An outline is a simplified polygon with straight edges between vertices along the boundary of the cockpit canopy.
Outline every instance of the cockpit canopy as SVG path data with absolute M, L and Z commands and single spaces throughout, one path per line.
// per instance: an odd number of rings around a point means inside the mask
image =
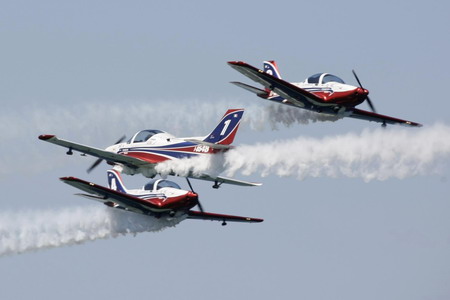
M 145 142 L 150 139 L 150 138 L 156 134 L 163 133 L 163 131 L 159 130 L 143 130 L 138 132 L 127 142 L 130 143 L 136 143 Z
M 327 73 L 319 73 L 315 74 L 306 79 L 306 83 L 315 84 L 324 84 L 330 82 L 335 82 L 343 84 L 345 84 L 345 82 L 340 78 L 334 75 Z
M 163 179 L 154 179 L 150 181 L 144 186 L 144 190 L 150 190 L 148 191 L 158 190 L 165 187 L 169 187 L 179 189 L 181 189 L 181 187 L 177 184 L 174 182 Z

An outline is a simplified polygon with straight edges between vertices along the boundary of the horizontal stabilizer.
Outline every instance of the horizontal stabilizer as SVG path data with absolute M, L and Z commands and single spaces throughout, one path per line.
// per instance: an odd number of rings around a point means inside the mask
M 201 145 L 207 146 L 213 149 L 220 150 L 227 150 L 233 148 L 233 146 L 228 145 L 211 143 L 196 139 L 184 139 L 185 141 Z
M 78 196 L 84 197 L 84 198 L 96 200 L 101 202 L 103 203 L 108 201 L 105 199 L 109 199 L 108 198 L 104 196 L 91 195 L 91 194 L 76 193 L 75 195 Z
M 246 90 L 256 94 L 261 97 L 265 97 L 263 98 L 269 97 L 269 93 L 266 91 L 259 88 L 254 87 L 240 82 L 229 82 L 231 83 Z

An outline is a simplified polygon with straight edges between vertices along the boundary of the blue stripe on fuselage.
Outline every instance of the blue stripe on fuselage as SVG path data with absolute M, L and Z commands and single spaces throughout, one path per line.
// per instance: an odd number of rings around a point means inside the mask
M 190 142 L 179 142 L 181 143 L 167 145 L 157 146 L 150 146 L 153 148 L 176 148 L 189 147 L 196 146 L 197 144 Z
M 164 150 L 156 150 L 145 148 L 128 148 L 128 153 L 139 152 L 144 152 L 160 155 L 172 156 L 171 157 L 182 159 L 180 158 L 189 158 L 195 156 L 196 156 L 200 153 L 185 152 Z

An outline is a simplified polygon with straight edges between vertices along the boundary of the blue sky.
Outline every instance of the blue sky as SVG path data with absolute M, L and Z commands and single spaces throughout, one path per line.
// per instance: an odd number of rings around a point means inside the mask
M 1 216 L 22 216 L 24 211 L 60 211 L 68 208 L 97 209 L 96 203 L 74 196 L 75 190 L 58 182 L 61 176 L 75 176 L 106 185 L 106 164 L 89 174 L 84 171 L 94 159 L 75 156 L 67 158 L 63 149 L 38 141 L 38 134 L 50 133 L 98 147 L 105 147 L 124 134 L 130 135 L 143 128 L 161 129 L 182 136 L 205 135 L 229 107 L 245 107 L 244 123 L 235 140 L 236 145 L 292 140 L 305 136 L 315 139 L 378 130 L 379 125 L 350 119 L 312 124 L 277 124 L 275 131 L 270 119 L 259 118 L 257 114 L 271 106 L 227 82 L 236 80 L 251 82 L 225 64 L 230 60 L 242 60 L 259 67 L 263 60 L 275 59 L 285 80 L 300 81 L 317 72 L 330 72 L 355 85 L 351 70 L 355 69 L 380 113 L 420 122 L 429 128 L 450 123 L 449 106 L 445 91 L 449 77 L 448 3 L 444 1 L 393 1 L 365 3 L 358 1 L 282 2 L 138 1 L 80 1 L 76 3 L 56 1 L 4 1 L 0 13 L 0 35 L 2 42 L 0 85 L 2 139 L 0 185 L 2 189 Z M 230 224 L 224 227 L 212 222 L 183 221 L 176 228 L 90 242 L 0 258 L 0 276 L 3 298 L 57 299 L 147 297 L 170 299 L 178 297 L 204 299 L 254 298 L 267 299 L 286 297 L 323 299 L 449 299 L 450 230 L 448 192 L 448 159 L 446 155 L 438 173 L 370 181 L 344 176 L 325 176 L 305 178 L 235 174 L 239 178 L 264 182 L 260 188 L 223 187 L 218 190 L 211 189 L 210 184 L 196 181 L 194 185 L 207 211 L 265 218 L 262 224 Z M 142 186 L 147 179 L 137 176 L 123 178 L 130 187 Z M 177 177 L 177 182 L 187 188 L 184 181 Z

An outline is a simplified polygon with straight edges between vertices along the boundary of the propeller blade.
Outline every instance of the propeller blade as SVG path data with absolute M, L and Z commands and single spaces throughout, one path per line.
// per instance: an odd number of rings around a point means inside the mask
M 87 173 L 89 173 L 101 163 L 104 160 L 100 158 L 98 159 L 87 169 Z
M 375 108 L 372 102 L 368 96 L 367 95 L 366 100 L 367 102 L 372 111 L 372 112 L 377 113 Z
M 197 199 L 197 205 L 199 209 L 202 213 L 204 212 L 203 207 L 200 202 L 198 198 Z M 186 179 L 191 190 L 191 191 L 195 193 L 188 177 L 186 177 Z
M 98 159 L 87 169 L 87 173 L 89 173 L 100 164 L 103 160 L 104 159 L 100 158 Z M 126 137 L 124 134 L 122 137 L 117 140 L 114 144 L 115 145 L 120 143 L 127 138 Z
M 193 193 L 194 191 L 190 182 L 189 178 L 187 176 L 186 179 L 190 188 Z
M 199 200 L 198 199 L 197 204 L 198 206 L 200 211 L 203 213 L 204 213 L 204 211 L 202 206 Z
M 369 106 L 372 111 L 372 112 L 376 113 L 376 110 L 372 102 L 368 96 L 367 96 L 365 100 L 366 100 Z M 355 71 L 353 69 L 352 72 L 356 80 L 361 88 L 364 88 L 361 83 Z
M 363 88 L 363 87 L 355 71 L 353 69 L 352 72 L 360 87 Z
M 115 144 L 114 142 L 114 145 L 121 143 L 122 141 L 126 139 L 126 137 L 124 134 L 118 141 L 117 140 Z

